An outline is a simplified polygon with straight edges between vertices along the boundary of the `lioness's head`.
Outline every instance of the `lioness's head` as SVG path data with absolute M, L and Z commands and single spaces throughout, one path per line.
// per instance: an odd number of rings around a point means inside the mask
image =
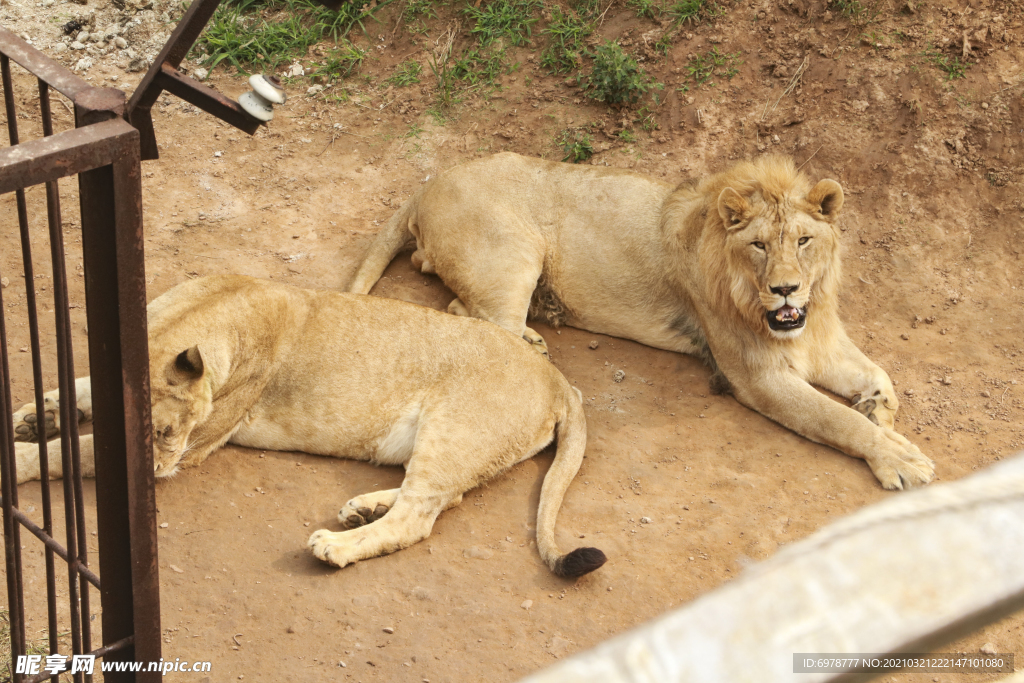
M 777 339 L 793 339 L 801 334 L 809 317 L 814 316 L 814 303 L 832 298 L 838 275 L 839 246 L 834 222 L 843 204 L 844 196 L 840 185 L 832 180 L 822 180 L 809 189 L 806 181 L 793 167 L 790 160 L 770 159 L 745 167 L 755 175 L 726 187 L 718 194 L 717 209 L 726 229 L 726 253 L 732 298 L 752 326 Z
M 174 475 L 194 443 L 193 430 L 209 416 L 212 409 L 212 394 L 209 382 L 204 381 L 205 364 L 198 346 L 194 346 L 181 352 L 171 360 L 151 367 L 152 420 L 154 435 L 154 467 L 157 478 Z

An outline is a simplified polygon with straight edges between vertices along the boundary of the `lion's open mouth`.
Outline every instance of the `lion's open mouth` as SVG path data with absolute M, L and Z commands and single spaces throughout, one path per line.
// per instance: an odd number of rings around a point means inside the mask
M 806 308 L 796 308 L 788 305 L 784 305 L 778 309 L 766 311 L 766 315 L 769 326 L 772 330 L 781 331 L 798 329 L 804 326 L 806 319 Z

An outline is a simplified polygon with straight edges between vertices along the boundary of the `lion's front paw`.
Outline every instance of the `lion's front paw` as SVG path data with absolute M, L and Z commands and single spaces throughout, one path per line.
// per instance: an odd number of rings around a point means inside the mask
M 25 442 L 36 442 L 40 438 L 38 417 L 35 403 L 25 405 L 13 414 L 13 423 L 15 431 L 15 440 Z M 46 439 L 58 434 L 59 428 L 58 407 L 52 399 L 44 398 L 45 409 L 43 421 Z
M 309 539 L 308 546 L 317 558 L 332 565 L 342 568 L 356 561 L 349 557 L 345 551 L 342 533 L 332 532 L 326 529 L 322 529 L 313 533 Z
M 934 462 L 926 456 L 912 443 L 904 437 L 891 429 L 882 428 L 883 435 L 880 445 L 875 454 L 867 459 L 868 464 L 884 488 L 891 490 L 930 483 L 934 477 Z
M 551 359 L 548 351 L 548 347 L 542 336 L 534 330 L 527 327 L 523 335 L 524 339 L 531 344 L 533 349 L 549 360 Z
M 372 509 L 364 504 L 360 499 L 362 497 L 357 497 L 347 502 L 339 512 L 338 518 L 344 529 L 354 529 L 378 520 L 386 514 L 390 508 L 382 503 L 377 503 Z
M 897 401 L 892 398 L 884 396 L 880 391 L 876 391 L 872 396 L 854 396 L 852 408 L 866 417 L 878 426 L 890 429 L 894 428 Z

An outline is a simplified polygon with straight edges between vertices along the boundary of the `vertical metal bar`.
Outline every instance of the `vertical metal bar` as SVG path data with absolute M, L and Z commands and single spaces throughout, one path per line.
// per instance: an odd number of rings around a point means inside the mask
M 40 481 L 44 523 L 43 530 L 52 537 L 52 506 L 50 494 L 47 440 L 44 415 L 45 411 L 37 309 L 34 284 L 34 271 L 31 252 L 31 242 L 27 224 L 23 224 L 21 239 L 24 272 L 26 284 L 26 300 L 29 323 L 33 373 L 33 382 L 36 404 L 37 426 L 40 430 L 39 437 Z M 56 581 L 53 549 L 44 546 L 47 595 L 47 613 L 49 652 L 54 655 L 59 650 L 56 596 Z M 49 90 L 45 82 L 39 79 L 40 106 L 43 117 L 43 135 L 52 135 L 52 122 L 49 104 Z M 56 182 L 47 184 L 47 219 L 52 223 L 55 216 L 51 194 L 56 194 Z M 58 683 L 59 676 L 51 676 L 51 683 Z M 59 222 L 59 205 L 56 206 L 56 218 Z
M 87 566 L 87 543 L 84 514 L 84 501 L 80 457 L 77 401 L 64 247 L 59 216 L 50 215 L 49 228 L 52 263 L 54 304 L 57 339 L 60 406 L 61 439 L 64 458 L 64 486 L 66 506 L 69 492 L 74 509 L 67 514 L 67 545 L 69 561 L 69 592 L 73 649 L 73 654 L 83 654 L 91 650 L 91 631 L 89 621 L 89 592 L 87 582 L 80 580 L 79 565 Z M 74 680 L 84 681 L 84 674 L 77 673 Z M 48 188 L 48 202 L 55 193 Z
M 104 503 L 97 512 L 104 645 L 135 633 L 135 645 L 111 656 L 111 660 L 158 661 L 161 653 L 152 436 L 150 417 L 149 379 L 139 150 L 137 144 L 124 145 L 124 157 L 113 165 L 79 174 L 94 415 L 94 444 L 97 485 L 104 488 Z M 159 682 L 160 672 L 141 672 L 136 676 L 106 672 L 105 681 Z
M 24 607 L 22 568 L 21 560 L 20 525 L 15 523 L 13 517 L 13 508 L 17 506 L 17 471 L 15 455 L 10 388 L 10 377 L 7 354 L 6 329 L 2 296 L 0 295 L 0 370 L 0 381 L 4 382 L 0 395 L 0 444 L 7 452 L 3 458 L 2 481 L 6 567 L 8 579 L 8 591 L 12 663 L 20 655 L 25 654 Z M 15 106 L 9 59 L 0 53 L 0 76 L 3 86 L 10 144 L 14 147 L 18 142 L 18 136 Z M 23 190 L 16 194 L 20 225 L 27 225 L 27 211 Z M 12 680 L 16 683 L 21 680 L 21 675 L 14 673 Z

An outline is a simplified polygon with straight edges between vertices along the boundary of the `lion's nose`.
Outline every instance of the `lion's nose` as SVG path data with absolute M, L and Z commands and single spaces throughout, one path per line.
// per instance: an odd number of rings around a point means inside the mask
M 781 296 L 787 296 L 799 289 L 799 284 L 792 285 L 786 284 L 770 288 L 771 292 L 777 294 Z

